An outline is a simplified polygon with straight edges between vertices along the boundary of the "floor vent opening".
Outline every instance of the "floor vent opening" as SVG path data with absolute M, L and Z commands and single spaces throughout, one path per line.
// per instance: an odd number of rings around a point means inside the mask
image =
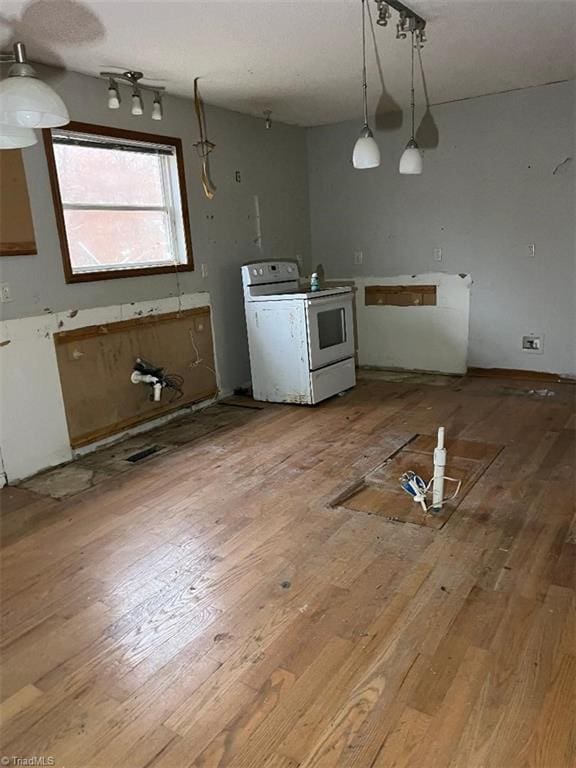
M 135 463 L 145 459 L 161 450 L 163 446 L 151 446 L 135 453 L 125 459 L 127 462 Z

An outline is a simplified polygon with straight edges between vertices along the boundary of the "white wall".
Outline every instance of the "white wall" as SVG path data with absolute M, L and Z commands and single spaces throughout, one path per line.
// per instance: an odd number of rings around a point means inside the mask
M 388 276 L 441 270 L 449 274 L 469 273 L 472 277 L 468 365 L 473 366 L 532 369 L 576 375 L 575 134 L 573 81 L 480 98 L 431 108 L 439 134 L 438 147 L 425 151 L 423 176 L 402 178 L 397 172 L 398 159 L 408 138 L 407 129 L 375 132 L 383 156 L 379 169 L 356 172 L 349 161 L 360 126 L 356 121 L 321 127 L 308 130 L 310 188 L 312 263 L 323 262 L 328 277 Z M 543 355 L 522 353 L 520 336 L 531 333 L 545 335 Z M 354 251 L 364 251 L 363 265 L 354 266 Z M 443 262 L 434 261 L 434 248 L 443 248 Z M 528 258 L 528 243 L 536 244 L 536 258 Z M 557 166 L 568 157 L 574 158 L 554 173 Z

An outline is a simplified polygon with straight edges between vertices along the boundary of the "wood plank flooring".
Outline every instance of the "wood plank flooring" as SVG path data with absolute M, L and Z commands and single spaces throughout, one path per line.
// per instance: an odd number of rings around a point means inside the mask
M 40 758 L 62 768 L 542 768 L 576 767 L 576 649 L 575 386 L 552 384 L 553 397 L 531 393 L 539 384 L 484 378 L 453 379 L 428 385 L 421 376 L 416 382 L 366 379 L 348 394 L 313 408 L 273 405 L 260 409 L 218 405 L 222 428 L 198 430 L 199 437 L 60 501 L 23 488 L 6 488 L 2 492 L 2 742 L 0 754 L 9 760 Z M 450 437 L 505 446 L 440 531 L 329 505 L 343 490 L 358 482 L 415 433 L 432 436 L 442 423 Z M 195 419 L 214 419 L 209 410 Z

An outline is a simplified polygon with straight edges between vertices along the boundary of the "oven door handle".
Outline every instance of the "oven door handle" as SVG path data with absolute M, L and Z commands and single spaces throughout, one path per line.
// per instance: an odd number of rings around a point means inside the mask
M 351 303 L 352 296 L 345 294 L 336 294 L 333 296 L 323 298 L 313 299 L 308 299 L 306 303 L 308 308 L 320 306 L 325 306 L 331 304 L 338 304 Z

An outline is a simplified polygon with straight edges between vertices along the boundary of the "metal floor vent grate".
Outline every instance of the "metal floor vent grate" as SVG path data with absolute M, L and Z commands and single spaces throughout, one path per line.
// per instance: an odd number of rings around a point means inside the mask
M 161 450 L 162 446 L 151 446 L 135 453 L 130 456 L 126 458 L 126 461 L 133 463 L 138 462 L 147 458 Z

